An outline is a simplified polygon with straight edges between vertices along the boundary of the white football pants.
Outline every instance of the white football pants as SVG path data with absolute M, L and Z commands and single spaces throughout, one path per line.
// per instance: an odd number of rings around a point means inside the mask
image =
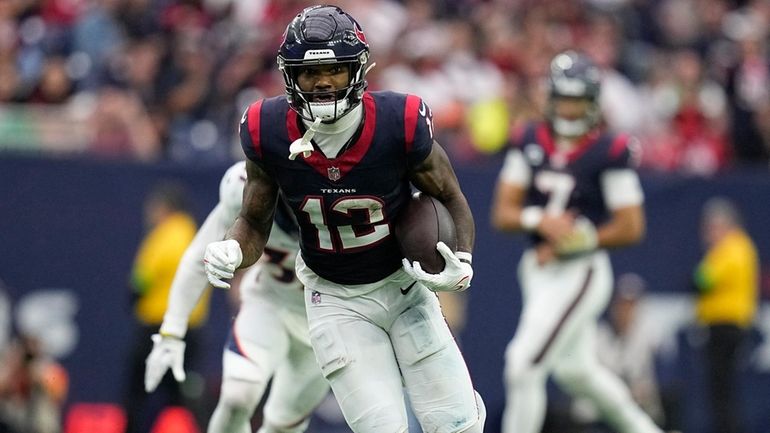
M 251 433 L 250 420 L 257 405 L 261 399 L 269 379 L 274 378 L 264 409 L 264 424 L 258 433 L 301 433 L 306 429 L 311 412 L 321 402 L 328 392 L 329 386 L 317 365 L 313 351 L 309 344 L 305 315 L 287 310 L 265 299 L 256 300 L 244 298 L 233 328 L 234 347 L 225 349 L 223 356 L 223 377 L 220 398 L 208 426 L 207 433 Z
M 538 266 L 534 250 L 527 250 L 521 259 L 519 270 L 524 306 L 515 336 L 506 349 L 504 378 L 506 387 L 506 404 L 503 416 L 502 433 L 539 433 L 542 427 L 546 410 L 546 379 L 552 372 L 558 384 L 570 394 L 590 398 L 595 402 L 607 422 L 623 433 L 660 433 L 661 431 L 632 399 L 626 385 L 598 361 L 595 351 L 595 334 L 597 321 L 609 302 L 612 290 L 612 271 L 608 255 L 602 250 L 576 259 L 552 262 L 542 266 Z
M 483 405 L 474 390 L 464 360 L 442 315 L 436 295 L 417 282 L 404 296 L 397 281 L 384 280 L 382 286 L 367 294 L 346 298 L 315 292 L 307 286 L 305 292 L 311 339 L 319 365 L 327 378 L 348 424 L 355 433 L 407 433 L 407 418 L 404 404 L 403 389 L 407 392 L 417 419 L 426 433 L 481 433 L 483 428 Z

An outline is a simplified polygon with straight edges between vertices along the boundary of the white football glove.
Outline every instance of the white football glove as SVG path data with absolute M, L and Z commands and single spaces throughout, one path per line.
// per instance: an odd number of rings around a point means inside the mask
M 438 274 L 431 274 L 424 271 L 421 267 L 420 263 L 416 261 L 410 264 L 409 260 L 405 258 L 402 261 L 405 272 L 410 276 L 424 285 L 429 289 L 433 291 L 445 291 L 454 292 L 466 290 L 470 285 L 471 280 L 473 276 L 473 270 L 471 264 L 460 260 L 456 254 L 443 242 L 439 242 L 436 248 L 445 260 L 445 266 L 442 272 Z
M 591 251 L 597 248 L 598 244 L 598 237 L 596 228 L 592 222 L 586 218 L 580 217 L 575 220 L 573 230 L 559 241 L 555 246 L 556 253 L 561 256 L 567 256 L 584 252 Z
M 233 239 L 209 243 L 206 248 L 203 261 L 208 281 L 215 287 L 226 289 L 230 289 L 230 284 L 224 280 L 233 278 L 235 271 L 241 263 L 243 258 L 242 251 L 238 242 Z
M 184 359 L 185 344 L 184 340 L 171 336 L 164 336 L 159 334 L 155 334 L 151 336 L 153 343 L 153 349 L 146 359 L 145 380 L 144 378 L 145 389 L 148 393 L 153 392 L 157 387 L 170 367 L 174 377 L 177 382 L 183 382 L 186 377 L 183 365 Z

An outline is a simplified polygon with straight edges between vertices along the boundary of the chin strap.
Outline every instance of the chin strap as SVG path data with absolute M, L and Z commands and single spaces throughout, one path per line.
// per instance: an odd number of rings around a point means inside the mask
M 292 142 L 289 149 L 290 153 L 288 159 L 293 160 L 300 154 L 302 154 L 303 158 L 308 158 L 314 150 L 311 141 L 318 128 L 322 121 L 321 117 L 316 117 L 313 123 L 301 138 Z

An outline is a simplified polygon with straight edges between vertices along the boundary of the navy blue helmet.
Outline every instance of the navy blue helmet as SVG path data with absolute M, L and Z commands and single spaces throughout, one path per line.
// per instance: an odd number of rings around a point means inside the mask
M 369 60 L 369 47 L 362 29 L 355 19 L 338 7 L 329 5 L 319 5 L 306 8 L 293 19 L 286 28 L 277 59 L 279 67 L 283 74 L 288 102 L 292 108 L 304 118 L 311 121 L 320 116 L 325 121 L 335 121 L 359 104 L 367 84 L 365 77 Z M 297 77 L 303 68 L 309 65 L 324 65 L 327 64 L 340 64 L 349 68 L 349 84 L 344 88 L 336 90 L 334 102 L 313 102 L 314 92 L 303 92 L 297 84 Z
M 556 55 L 551 61 L 548 79 L 549 100 L 548 117 L 556 133 L 565 136 L 576 136 L 581 135 L 597 125 L 600 121 L 601 115 L 599 104 L 599 96 L 601 84 L 601 71 L 586 55 L 570 50 Z M 584 99 L 590 102 L 588 110 L 582 118 L 572 120 L 560 118 L 556 115 L 554 108 L 554 101 L 560 98 L 567 98 Z

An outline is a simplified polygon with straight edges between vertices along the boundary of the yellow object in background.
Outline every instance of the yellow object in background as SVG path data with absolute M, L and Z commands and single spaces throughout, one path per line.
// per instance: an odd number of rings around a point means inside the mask
M 143 241 L 138 251 L 132 274 L 132 281 L 135 289 L 140 295 L 135 307 L 136 317 L 143 323 L 147 325 L 159 325 L 162 321 L 167 305 L 167 300 L 173 278 L 180 260 L 185 250 L 192 240 L 197 229 L 194 219 L 185 213 L 177 212 L 169 217 L 152 230 Z M 202 322 L 208 314 L 208 292 L 197 305 L 190 318 L 191 325 L 195 326 Z
M 491 99 L 474 104 L 470 109 L 467 116 L 467 120 L 470 137 L 474 147 L 479 152 L 485 154 L 492 154 L 497 152 L 506 144 L 509 134 L 509 110 L 505 101 L 501 99 Z

